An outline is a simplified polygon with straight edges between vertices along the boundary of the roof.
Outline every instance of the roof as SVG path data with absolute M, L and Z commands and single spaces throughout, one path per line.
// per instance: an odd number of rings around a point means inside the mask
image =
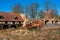
M 23 21 L 22 17 L 18 14 L 12 13 L 10 13 L 0 12 L 0 21 Z
M 20 16 L 21 16 L 24 21 L 26 18 L 25 14 L 21 13 L 20 12 Z

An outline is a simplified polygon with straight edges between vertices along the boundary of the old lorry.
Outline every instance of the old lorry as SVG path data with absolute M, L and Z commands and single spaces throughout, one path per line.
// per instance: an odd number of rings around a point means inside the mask
M 42 29 L 40 28 L 44 26 L 43 25 L 42 21 L 33 21 L 30 23 L 26 24 L 26 28 L 29 29 L 33 28 Z

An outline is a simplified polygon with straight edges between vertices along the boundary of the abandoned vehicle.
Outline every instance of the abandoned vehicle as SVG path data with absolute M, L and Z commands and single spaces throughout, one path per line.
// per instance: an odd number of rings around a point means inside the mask
M 41 21 L 35 20 L 37 21 L 33 21 L 27 24 L 26 23 L 26 28 L 29 29 L 34 28 L 41 29 L 42 26 L 43 28 L 43 23 Z
M 23 20 L 19 14 L 12 13 L 8 13 L 0 12 L 0 29 L 4 29 L 11 28 L 16 28 L 18 26 L 22 26 Z

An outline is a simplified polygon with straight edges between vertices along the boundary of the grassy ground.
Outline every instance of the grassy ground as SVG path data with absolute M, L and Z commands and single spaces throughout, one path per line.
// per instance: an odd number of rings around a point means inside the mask
M 44 29 L 40 30 L 34 30 L 36 29 L 32 30 L 28 30 L 24 31 L 26 30 L 22 31 L 13 29 L 12 31 L 8 31 L 6 30 L 0 31 L 0 40 L 60 40 L 60 28 L 54 28 L 50 29 L 46 29 L 42 30 Z

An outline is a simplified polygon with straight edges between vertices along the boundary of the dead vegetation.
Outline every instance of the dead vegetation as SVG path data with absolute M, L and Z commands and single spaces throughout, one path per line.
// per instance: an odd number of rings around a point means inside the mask
M 44 30 L 42 29 L 42 30 L 15 30 L 15 29 L 11 29 L 12 31 L 9 30 L 7 29 L 7 30 L 3 30 L 0 32 L 0 40 L 60 40 L 60 28 L 51 28 L 51 29 L 49 28 L 49 29 L 44 29 Z M 8 30 L 8 31 L 7 30 Z

